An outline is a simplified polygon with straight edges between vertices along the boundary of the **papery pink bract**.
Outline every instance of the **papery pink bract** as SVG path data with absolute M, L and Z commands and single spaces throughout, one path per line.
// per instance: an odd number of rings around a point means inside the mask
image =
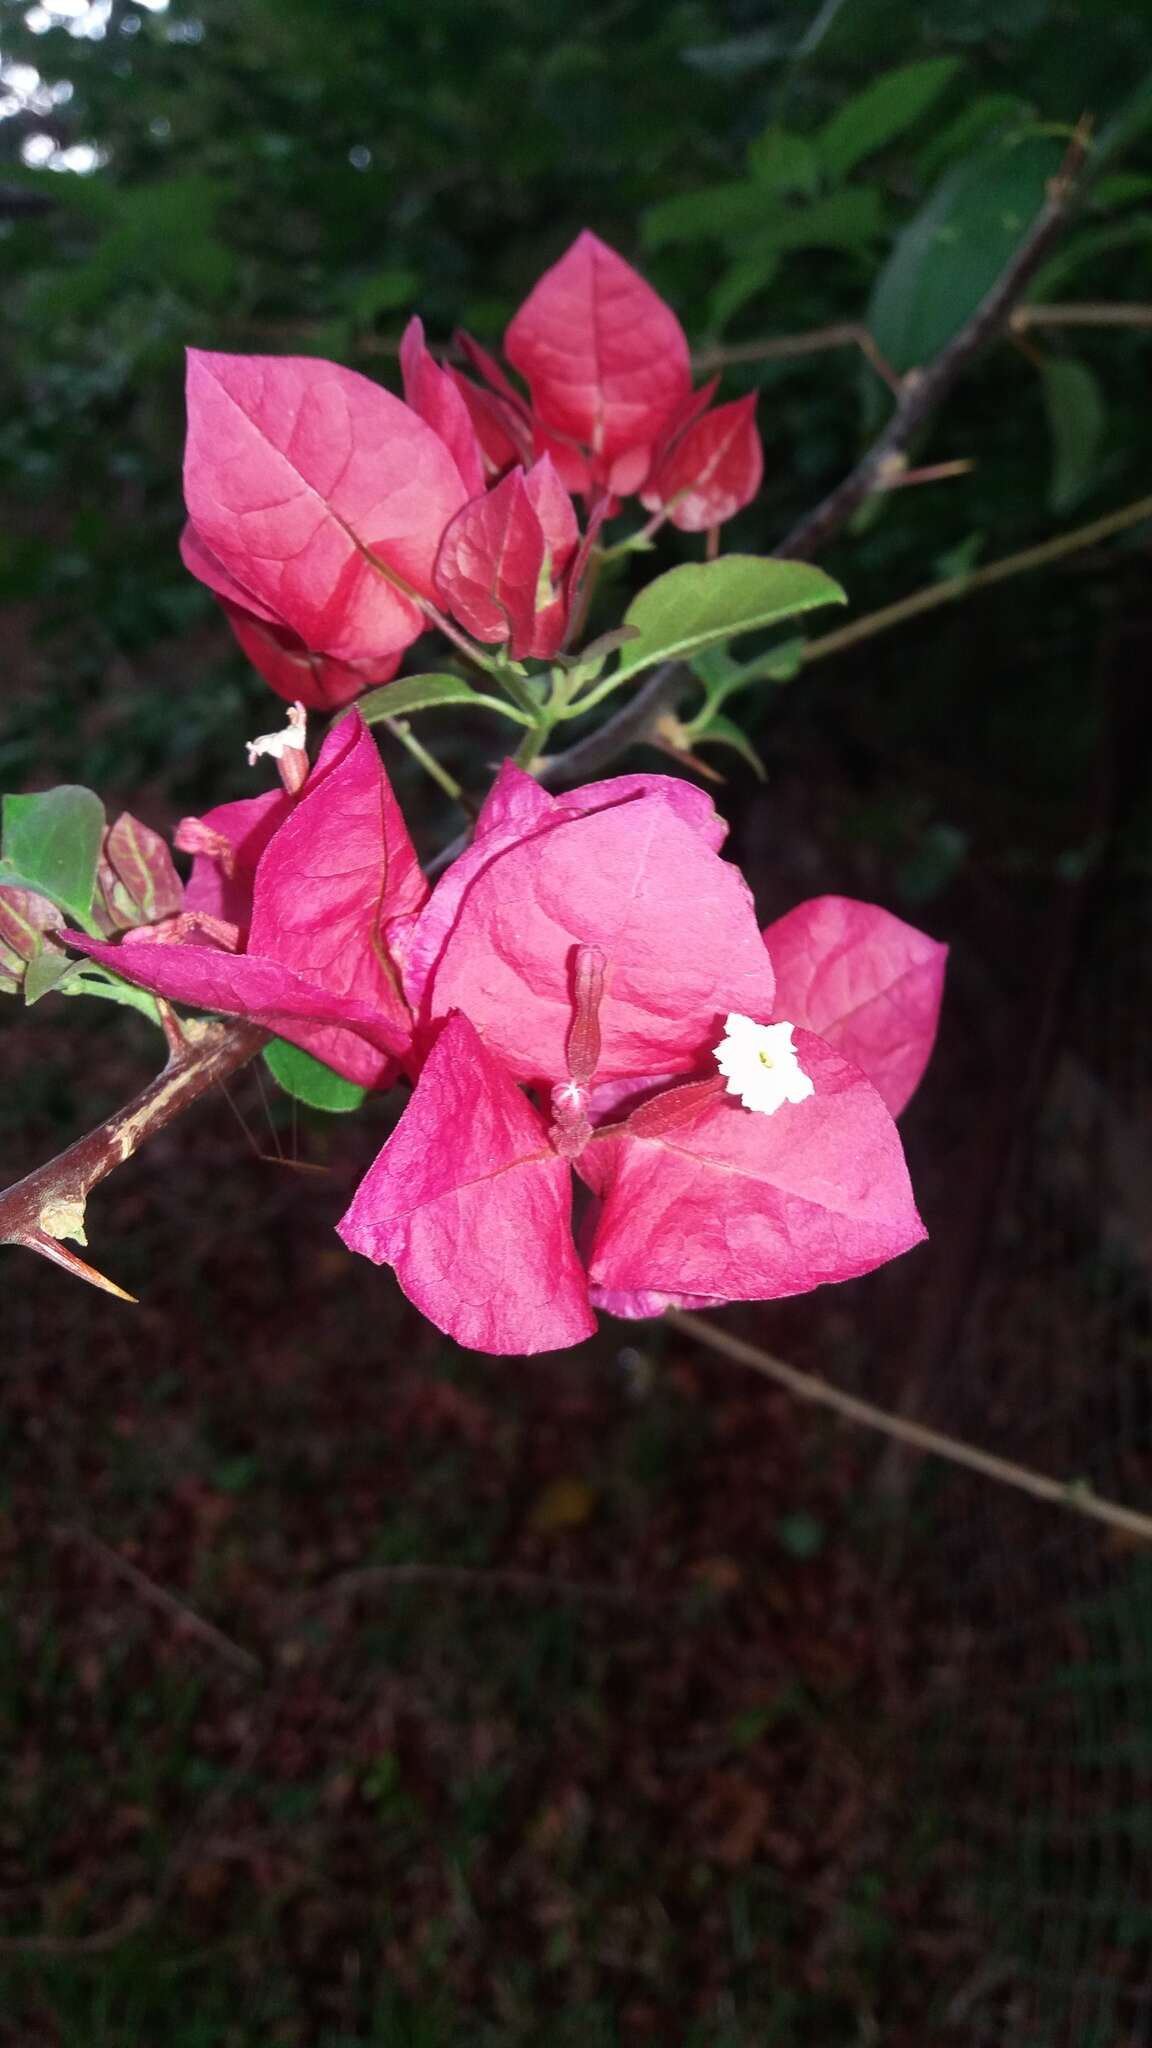
M 599 1289 L 707 1295 L 726 1300 L 773 1299 L 863 1274 L 912 1247 L 926 1235 L 916 1210 L 898 1133 L 879 1095 L 862 1074 L 812 1034 L 798 1031 L 793 1038 L 802 1070 L 815 1082 L 815 1094 L 800 1104 L 784 1103 L 772 1116 L 745 1110 L 712 1081 L 677 1092 L 691 1098 L 688 1115 L 672 1118 L 668 1097 L 658 1097 L 635 1113 L 619 1135 L 597 1140 L 582 1155 L 578 1167 L 594 1187 L 602 1205 L 588 1262 L 590 1280 Z
M 751 501 L 759 489 L 763 472 L 762 446 L 755 425 L 756 396 L 752 395 L 702 413 L 675 440 L 669 452 L 659 461 L 641 493 L 642 503 L 653 512 L 666 507 L 670 522 L 684 532 L 698 532 L 723 524 Z
M 309 650 L 300 636 L 278 620 L 253 593 L 243 588 L 206 546 L 190 521 L 181 533 L 180 550 L 186 568 L 217 595 L 234 634 L 245 655 L 273 690 L 287 702 L 302 702 L 307 709 L 324 711 L 341 708 L 369 687 L 391 680 L 399 666 L 400 652 L 355 666 Z
M 546 433 L 577 444 L 591 452 L 598 480 L 617 491 L 625 487 L 610 474 L 615 460 L 660 443 L 691 386 L 688 345 L 676 316 L 637 272 L 595 235 L 585 230 L 561 259 L 543 275 L 515 316 L 504 339 L 508 359 L 529 384 L 535 414 Z
M 338 1229 L 348 1248 L 395 1267 L 402 1288 L 430 1320 L 465 1345 L 496 1354 L 528 1354 L 572 1345 L 595 1332 L 586 1286 L 570 1230 L 571 1192 L 569 1168 L 551 1148 L 544 1123 L 464 1016 L 447 1019 L 425 1063 L 405 1115 L 361 1184 Z
M 774 982 L 746 885 L 737 870 L 719 859 L 660 794 L 561 819 L 503 852 L 484 867 L 464 893 L 454 924 L 427 984 L 423 1022 L 462 1008 L 520 1081 L 562 1077 L 570 1012 L 569 965 L 575 946 L 596 945 L 608 957 L 608 982 L 601 1013 L 601 1078 L 689 1070 L 718 1036 L 727 1009 L 769 1014 Z
M 526 473 L 515 467 L 485 495 L 471 500 L 445 530 L 436 565 L 437 593 L 461 624 L 483 641 L 506 641 L 512 658 L 549 657 L 562 646 L 568 615 L 564 576 L 577 548 L 579 536 L 574 510 L 547 456 Z
M 301 639 L 286 628 L 259 618 L 224 600 L 222 605 L 238 643 L 251 663 L 279 696 L 289 703 L 300 702 L 309 710 L 325 712 L 342 708 L 368 689 L 393 679 L 403 656 L 400 652 L 359 665 L 338 661 L 327 655 L 310 652 Z
M 365 1086 L 383 1086 L 411 1045 L 411 1019 L 382 935 L 389 917 L 413 915 L 426 887 L 372 736 L 354 713 L 331 732 L 305 789 L 261 850 L 253 880 L 246 950 L 235 954 L 211 945 L 147 941 L 139 935 L 113 947 L 70 934 L 70 942 L 138 986 L 174 1001 L 251 1018 Z M 245 822 L 258 835 L 270 812 Z
M 190 877 L 185 886 L 183 908 L 237 927 L 244 942 L 250 920 L 256 871 L 262 852 L 298 800 L 281 787 L 212 808 L 202 818 L 181 820 L 173 840 L 178 849 L 194 855 Z
M 444 527 L 469 495 L 455 462 L 437 433 L 397 398 L 356 373 L 319 359 L 231 356 L 189 352 L 185 495 L 196 538 L 247 598 L 247 608 L 291 630 L 312 651 L 352 665 L 376 662 L 404 650 L 424 627 L 416 598 L 433 596 L 433 565 Z
M 678 817 L 715 852 L 723 843 L 729 829 L 705 791 L 681 778 L 642 774 L 614 777 L 554 796 L 510 760 L 505 760 L 475 822 L 471 843 L 441 877 L 423 911 L 403 939 L 401 953 L 405 990 L 414 1013 L 419 1013 L 425 1002 L 429 980 L 468 889 L 499 855 L 545 828 L 551 829 L 561 821 L 630 802 L 643 795 L 661 796 Z
M 451 454 L 470 498 L 483 492 L 486 480 L 484 455 L 465 398 L 453 378 L 437 364 L 426 346 L 423 325 L 418 317 L 410 319 L 400 344 L 400 362 L 406 404 L 435 430 Z
M 866 1074 L 895 1116 L 903 1109 L 924 1072 L 935 1039 L 948 949 L 878 906 L 837 896 L 824 896 L 803 903 L 765 929 L 763 934 L 777 977 L 776 1014 L 815 1032 Z

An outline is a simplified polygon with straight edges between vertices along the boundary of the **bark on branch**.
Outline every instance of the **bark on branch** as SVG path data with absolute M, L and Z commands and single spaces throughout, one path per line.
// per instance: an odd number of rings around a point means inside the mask
M 189 1108 L 199 1097 L 249 1063 L 267 1041 L 268 1033 L 251 1023 L 232 1019 L 186 1020 L 182 1023 L 183 1042 L 157 1077 L 131 1101 L 60 1154 L 0 1194 L 0 1243 L 19 1245 L 36 1252 L 92 1284 L 124 1300 L 134 1299 L 68 1248 L 63 1238 L 85 1245 L 85 1206 L 89 1191 L 136 1152 L 141 1144 Z

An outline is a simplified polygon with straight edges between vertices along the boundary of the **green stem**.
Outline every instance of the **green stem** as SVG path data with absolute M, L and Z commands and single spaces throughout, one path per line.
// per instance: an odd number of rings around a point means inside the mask
M 122 1006 L 136 1010 L 159 1028 L 163 1028 L 161 1013 L 154 997 L 115 976 L 98 971 L 98 975 L 85 972 L 70 977 L 59 985 L 53 994 L 91 996 L 113 1001 Z
M 452 800 L 466 808 L 462 786 L 436 759 L 423 745 L 413 732 L 407 719 L 386 718 L 381 721 L 386 729 L 401 743 L 426 772 Z

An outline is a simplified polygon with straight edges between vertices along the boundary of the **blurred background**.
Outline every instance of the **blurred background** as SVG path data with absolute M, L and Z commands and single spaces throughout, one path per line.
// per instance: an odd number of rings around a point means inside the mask
M 1124 2048 L 1152 2041 L 1152 1568 L 1135 1541 L 854 1433 L 657 1324 L 617 1325 L 558 1359 L 495 1361 L 455 1351 L 330 1230 L 392 1111 L 324 1118 L 264 1093 L 255 1070 L 164 1135 L 92 1201 L 94 1258 L 142 1301 L 129 1311 L 10 1251 L 3 1260 L 0 2037 L 6 2048 L 433 2048 L 455 2043 L 922 2048 L 926 2041 Z M 1078 210 L 1015 321 L 912 453 L 955 473 L 875 497 L 823 558 L 860 616 L 967 573 L 969 594 L 738 700 L 746 747 L 707 755 L 765 920 L 825 889 L 880 901 L 953 945 L 941 1045 L 904 1129 L 931 1244 L 876 1277 L 803 1300 L 726 1313 L 727 1326 L 847 1388 L 1138 1506 L 1152 1504 L 1152 1057 L 1149 525 L 1136 516 L 1152 470 L 1152 16 L 1125 0 L 551 0 L 0 0 L 0 602 L 4 606 L 0 786 L 84 780 L 157 827 L 248 787 L 240 740 L 277 721 L 207 592 L 179 566 L 182 347 L 325 354 L 395 384 L 395 339 L 414 308 L 437 344 L 461 321 L 491 347 L 535 276 L 587 224 L 646 271 L 733 395 L 758 389 L 766 486 L 725 542 L 764 552 L 848 469 L 892 404 L 853 327 L 901 374 L 948 341 L 1015 248 L 1085 113 L 1095 142 Z M 0 1036 L 0 1182 L 22 1173 L 142 1085 L 157 1057 L 142 1019 L 49 995 L 33 1019 L 10 1000 Z M 1130 525 L 1046 568 L 981 585 L 983 567 L 1134 504 Z M 432 712 L 425 736 L 479 790 L 495 733 Z M 405 755 L 389 761 L 427 851 L 460 823 Z M 602 587 L 603 624 L 617 618 L 634 560 Z

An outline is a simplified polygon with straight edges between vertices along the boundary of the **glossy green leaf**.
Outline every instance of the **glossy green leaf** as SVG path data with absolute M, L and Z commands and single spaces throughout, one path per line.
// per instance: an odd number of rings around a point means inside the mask
M 932 358 L 974 312 L 1019 245 L 1045 201 L 1046 185 L 1064 155 L 1064 143 L 1047 135 L 1030 134 L 1019 139 L 1000 139 L 968 158 L 950 172 L 900 236 L 876 283 L 867 322 L 882 354 L 901 373 Z
M 274 1040 L 264 1050 L 263 1059 L 277 1083 L 286 1093 L 310 1107 L 332 1113 L 346 1113 L 359 1107 L 365 1098 L 367 1090 L 348 1081 L 308 1053 L 281 1040 Z
M 866 158 L 909 130 L 943 94 L 961 66 L 957 57 L 942 57 L 913 62 L 883 75 L 836 110 L 816 139 L 816 147 L 827 179 L 838 182 Z
M 36 795 L 3 797 L 0 845 L 0 880 L 37 890 L 82 924 L 90 916 L 105 822 L 104 806 L 93 792 L 80 786 L 66 784 Z
M 685 564 L 667 572 L 639 593 L 625 614 L 625 623 L 638 628 L 638 637 L 624 647 L 613 684 L 663 660 L 687 660 L 704 649 L 822 605 L 846 602 L 844 591 L 820 569 L 802 563 L 735 554 L 704 563 Z
M 501 700 L 477 691 L 462 677 L 445 673 L 429 673 L 402 678 L 371 691 L 357 701 L 355 707 L 367 724 L 404 716 L 427 708 L 456 704 L 492 709 L 517 722 L 526 722 L 518 711 Z
M 1083 497 L 1093 480 L 1106 420 L 1103 394 L 1095 374 L 1083 363 L 1069 356 L 1048 358 L 1043 367 L 1044 392 L 1052 447 L 1052 470 L 1048 496 L 1049 507 L 1056 514 L 1067 512 Z

